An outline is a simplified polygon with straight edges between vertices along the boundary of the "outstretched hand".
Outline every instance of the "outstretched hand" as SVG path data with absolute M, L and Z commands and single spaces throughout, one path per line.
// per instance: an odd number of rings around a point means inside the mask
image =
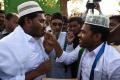
M 50 33 L 46 33 L 44 37 L 44 43 L 43 41 L 46 52 L 51 50 L 54 49 L 56 53 L 56 56 L 59 57 L 60 57 L 63 51 L 60 45 L 55 37 L 55 36 Z
M 44 47 L 46 52 L 49 53 L 53 50 L 54 46 L 56 46 L 57 41 L 54 35 L 48 32 L 48 33 L 45 34 L 43 44 Z

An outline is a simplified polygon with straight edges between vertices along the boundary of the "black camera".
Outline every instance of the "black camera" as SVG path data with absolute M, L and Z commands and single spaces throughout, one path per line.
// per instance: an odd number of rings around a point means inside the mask
M 102 0 L 93 0 L 93 2 L 100 2 Z
M 86 6 L 87 9 L 94 9 L 96 7 L 96 3 L 102 1 L 100 0 L 93 0 L 92 4 L 91 2 L 88 1 L 90 0 L 88 0 Z
M 95 7 L 95 3 L 91 3 L 87 2 L 86 7 L 88 9 L 94 9 Z

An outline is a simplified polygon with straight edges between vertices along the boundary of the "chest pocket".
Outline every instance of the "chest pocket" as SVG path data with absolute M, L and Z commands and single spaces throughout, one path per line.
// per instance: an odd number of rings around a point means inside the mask
M 102 72 L 100 70 L 96 69 L 94 71 L 94 80 L 102 80 L 104 79 L 101 79 L 102 75 Z
M 94 80 L 109 80 L 107 78 L 109 77 L 107 76 L 105 71 L 100 69 L 97 69 L 97 67 L 94 71 Z

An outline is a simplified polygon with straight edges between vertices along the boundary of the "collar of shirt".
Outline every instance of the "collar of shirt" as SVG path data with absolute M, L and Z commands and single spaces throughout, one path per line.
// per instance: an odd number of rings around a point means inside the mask
M 104 43 L 101 44 L 96 48 L 92 51 L 90 53 L 87 49 L 86 52 L 89 53 L 91 54 L 89 55 L 95 55 L 95 57 L 98 53 L 103 44 Z
M 36 39 L 31 36 L 27 34 L 26 35 L 26 39 L 27 37 L 28 42 L 32 42 L 32 43 L 36 42 Z
M 19 25 L 18 25 L 15 30 L 15 32 L 16 30 L 18 34 L 19 32 L 18 36 L 20 36 L 22 32 L 22 36 L 23 35 L 25 36 L 22 38 L 24 38 L 29 42 L 33 42 L 34 43 L 36 41 L 35 38 L 34 38 L 30 35 L 24 32 L 23 28 Z

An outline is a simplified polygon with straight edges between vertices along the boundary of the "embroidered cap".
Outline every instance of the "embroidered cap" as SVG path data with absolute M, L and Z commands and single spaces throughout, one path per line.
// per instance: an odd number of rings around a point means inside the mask
M 106 16 L 102 15 L 98 15 L 90 14 L 92 15 L 87 15 L 85 21 L 86 25 L 87 24 L 97 25 L 102 27 L 109 28 L 109 18 Z
M 37 2 L 33 1 L 28 1 L 23 3 L 19 5 L 18 4 L 18 8 L 17 6 L 19 16 L 21 17 L 27 14 L 39 11 L 44 11 L 42 9 Z

